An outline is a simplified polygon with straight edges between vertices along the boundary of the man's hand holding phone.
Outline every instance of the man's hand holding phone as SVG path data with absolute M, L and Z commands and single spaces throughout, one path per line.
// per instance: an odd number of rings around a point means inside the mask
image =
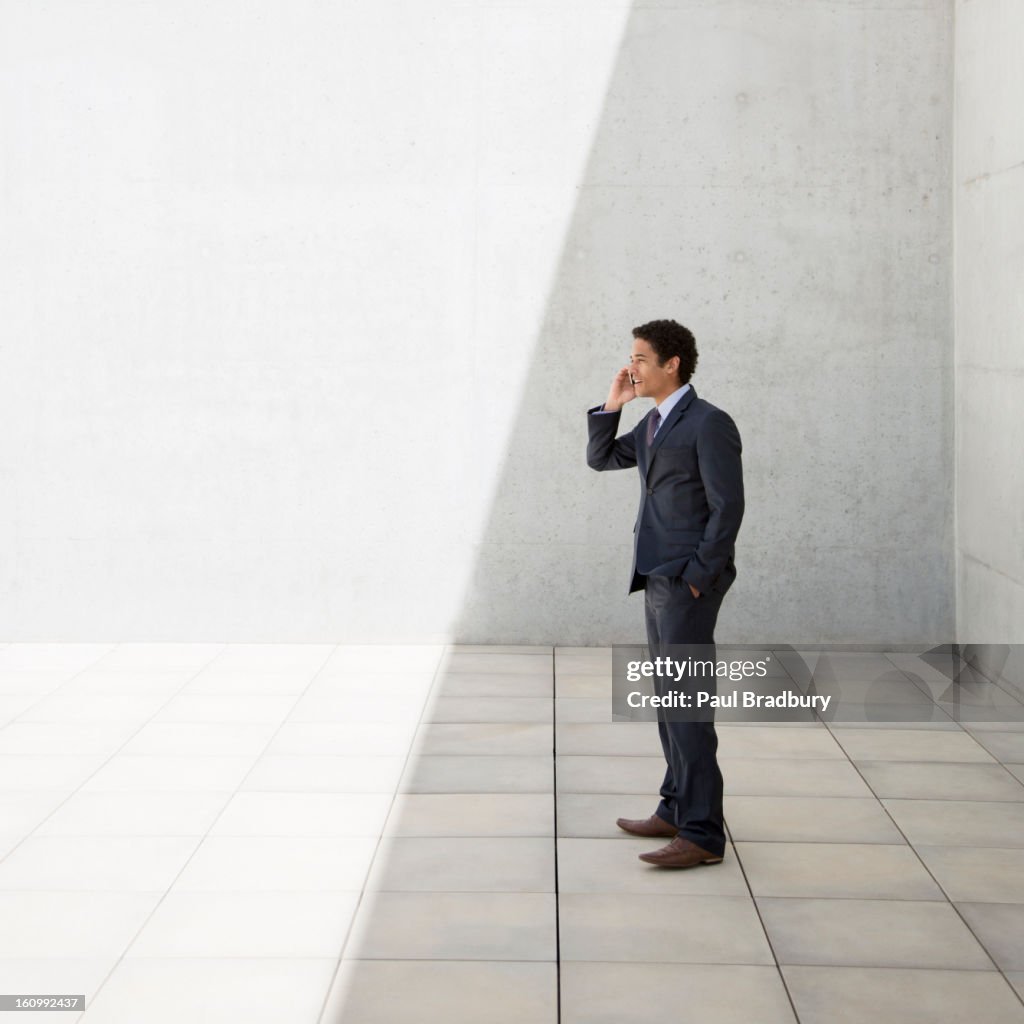
M 604 404 L 604 410 L 610 412 L 619 411 L 623 405 L 637 397 L 630 368 L 628 366 L 621 369 L 612 380 L 607 400 Z

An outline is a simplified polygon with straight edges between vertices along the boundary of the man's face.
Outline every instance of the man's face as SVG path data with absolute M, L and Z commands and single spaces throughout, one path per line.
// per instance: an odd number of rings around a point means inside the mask
M 679 386 L 678 371 L 679 357 L 673 357 L 665 362 L 664 366 L 659 365 L 657 353 L 647 341 L 641 338 L 633 339 L 630 363 L 631 373 L 634 379 L 634 389 L 638 397 L 665 396 Z

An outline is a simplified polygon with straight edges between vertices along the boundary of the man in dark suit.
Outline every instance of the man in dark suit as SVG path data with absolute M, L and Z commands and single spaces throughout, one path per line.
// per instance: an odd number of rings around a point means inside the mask
M 668 655 L 668 645 L 713 645 L 715 624 L 724 595 L 735 579 L 734 549 L 744 510 L 740 436 L 731 416 L 698 396 L 689 382 L 697 364 L 697 348 L 691 331 L 672 320 L 659 320 L 634 328 L 630 363 L 614 376 L 605 405 L 588 410 L 588 465 L 597 471 L 638 467 L 642 486 L 635 530 L 630 592 L 645 590 L 645 618 L 651 659 Z M 716 755 L 718 742 L 712 714 L 701 721 L 681 721 L 659 708 L 659 732 L 667 767 L 656 812 L 646 820 L 617 819 L 619 827 L 638 836 L 675 838 L 661 849 L 640 855 L 641 860 L 660 866 L 678 868 L 722 861 L 724 855 L 723 782 Z M 622 406 L 637 397 L 650 397 L 656 405 L 632 431 L 615 437 Z M 701 647 L 701 657 L 714 657 L 714 647 Z

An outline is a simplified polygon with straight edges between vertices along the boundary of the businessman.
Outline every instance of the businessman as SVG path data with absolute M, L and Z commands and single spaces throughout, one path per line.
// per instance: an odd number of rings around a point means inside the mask
M 736 577 L 734 549 L 744 510 L 740 435 L 730 415 L 699 397 L 690 382 L 698 360 L 695 338 L 687 328 L 672 320 L 657 320 L 634 328 L 630 362 L 614 376 L 605 405 L 588 410 L 588 466 L 599 471 L 637 467 L 641 478 L 640 506 L 634 530 L 632 576 L 629 593 L 644 589 L 647 638 L 652 658 L 669 655 L 667 645 L 711 645 L 721 601 Z M 659 733 L 667 767 L 656 812 L 646 820 L 617 819 L 618 826 L 633 835 L 672 838 L 665 847 L 639 856 L 642 861 L 670 869 L 721 862 L 724 856 L 723 781 L 716 757 L 718 742 L 712 713 L 706 721 L 677 721 L 659 707 Z M 651 398 L 655 405 L 633 430 L 616 437 L 622 406 L 637 397 Z

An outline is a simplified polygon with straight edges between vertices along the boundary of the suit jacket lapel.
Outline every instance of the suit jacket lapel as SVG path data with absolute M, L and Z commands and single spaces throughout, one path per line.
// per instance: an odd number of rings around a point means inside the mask
M 670 430 L 682 416 L 692 401 L 697 397 L 696 392 L 691 382 L 690 388 L 684 396 L 674 406 L 666 419 L 660 426 L 656 434 L 648 455 L 644 473 L 645 477 L 649 471 L 655 455 Z M 642 437 L 646 440 L 646 418 L 642 422 L 644 426 L 644 433 Z

